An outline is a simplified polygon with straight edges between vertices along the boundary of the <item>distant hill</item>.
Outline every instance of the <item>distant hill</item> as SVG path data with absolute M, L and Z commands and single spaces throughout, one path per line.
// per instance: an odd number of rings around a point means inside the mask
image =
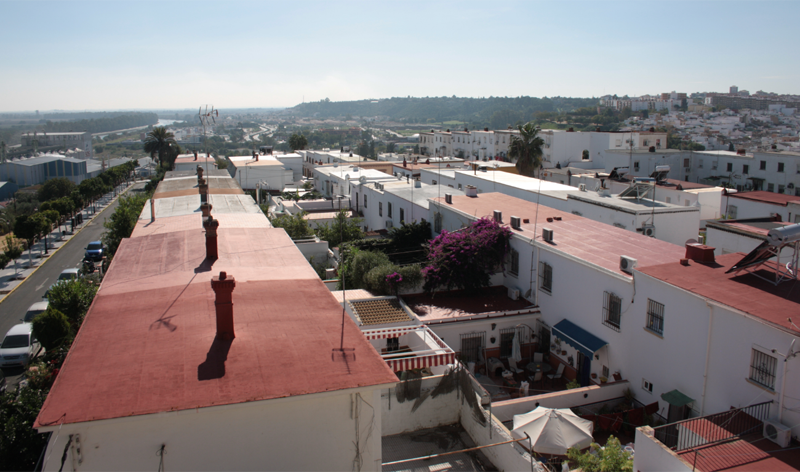
M 327 100 L 305 103 L 286 109 L 282 113 L 300 117 L 332 118 L 349 116 L 354 117 L 386 117 L 390 120 L 416 123 L 456 121 L 489 126 L 495 129 L 531 120 L 535 112 L 551 112 L 560 113 L 597 105 L 599 100 L 594 98 L 544 97 L 510 97 L 462 98 L 454 97 L 397 98 L 335 102 Z

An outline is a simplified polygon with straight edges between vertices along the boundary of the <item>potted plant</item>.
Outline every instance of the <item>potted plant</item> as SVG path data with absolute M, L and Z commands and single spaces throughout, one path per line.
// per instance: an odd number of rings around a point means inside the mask
M 607 383 L 607 378 L 603 376 L 601 376 L 600 379 L 601 384 L 603 384 Z
M 593 379 L 597 379 L 597 374 L 595 373 L 591 373 L 591 378 Z

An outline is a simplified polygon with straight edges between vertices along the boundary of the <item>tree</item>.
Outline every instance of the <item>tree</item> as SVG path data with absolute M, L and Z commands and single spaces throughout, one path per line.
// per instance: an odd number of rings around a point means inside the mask
M 0 397 L 0 452 L 0 470 L 34 470 L 38 459 L 47 441 L 47 435 L 40 434 L 32 427 L 47 395 L 47 391 L 28 387 L 23 387 L 18 390 L 10 389 Z
M 492 219 L 484 218 L 457 232 L 449 232 L 445 230 L 430 243 L 427 266 L 421 270 L 425 280 L 424 291 L 431 292 L 441 287 L 448 289 L 476 290 L 489 286 L 491 276 L 502 264 L 509 247 L 511 231 L 508 227 L 502 226 Z
M 181 151 L 180 147 L 174 137 L 173 133 L 168 131 L 167 128 L 163 127 L 154 127 L 147 135 L 144 142 L 144 151 L 150 154 L 151 158 L 155 158 L 157 154 L 160 165 L 166 165 L 169 170 L 173 169 L 175 159 Z
M 48 307 L 46 311 L 38 315 L 33 319 L 32 324 L 33 332 L 46 351 L 51 351 L 59 347 L 68 337 L 70 333 L 70 322 L 64 314 L 48 305 Z
M 728 151 L 733 152 L 735 152 L 735 148 L 733 142 L 730 142 L 728 147 Z
M 591 447 L 596 451 L 596 455 L 587 451 L 583 453 L 574 448 L 570 448 L 567 452 L 567 456 L 572 464 L 571 468 L 579 468 L 584 472 L 632 472 L 633 468 L 633 460 L 630 454 L 622 448 L 619 440 L 613 436 L 609 436 L 606 446 L 602 449 L 597 443 L 592 443 Z
M 346 283 L 342 286 L 349 290 L 351 289 L 366 288 L 366 275 L 372 270 L 381 266 L 392 266 L 391 262 L 386 254 L 378 251 L 360 250 L 353 248 L 351 254 L 346 263 L 340 270 L 340 278 Z
M 305 217 L 304 219 L 305 212 L 299 212 L 294 215 L 280 215 L 270 218 L 270 223 L 277 228 L 283 228 L 292 239 L 300 239 L 309 237 L 314 235 L 314 233 Z
M 74 280 L 64 281 L 53 286 L 48 295 L 49 307 L 62 313 L 68 319 L 73 334 L 77 333 L 77 331 L 81 324 L 84 316 L 90 307 L 97 290 L 97 286 L 84 279 L 78 279 Z
M 42 224 L 50 224 L 37 213 L 33 215 L 22 215 L 17 218 L 14 228 L 14 234 L 19 237 L 27 241 L 29 251 L 29 255 L 36 237 L 42 233 Z
M 37 193 L 37 197 L 39 201 L 43 202 L 69 196 L 76 186 L 73 182 L 65 178 L 54 178 L 46 181 L 42 186 Z
M 361 239 L 365 236 L 361 226 L 363 219 L 359 218 L 349 218 L 349 210 L 341 209 L 337 214 L 332 223 L 323 223 L 318 226 L 315 232 L 319 238 L 328 241 L 330 247 L 337 247 L 342 243 L 358 239 Z
M 3 253 L 6 258 L 14 261 L 15 267 L 15 277 L 17 274 L 17 259 L 21 256 L 23 252 L 23 248 L 15 238 L 10 234 L 6 235 L 4 252 Z
M 297 149 L 303 150 L 308 145 L 308 141 L 306 137 L 302 134 L 292 134 L 288 141 L 289 146 L 292 151 L 299 150 Z
M 123 238 L 129 238 L 135 227 L 142 210 L 147 200 L 147 195 L 135 195 L 131 196 L 123 196 L 118 201 L 118 205 L 111 217 L 104 223 L 104 227 L 108 230 L 103 236 L 103 240 L 107 248 L 108 252 L 112 257 L 116 252 Z
M 541 166 L 543 151 L 544 140 L 538 136 L 539 128 L 535 128 L 533 122 L 529 122 L 524 125 L 518 125 L 517 127 L 520 133 L 519 137 L 515 135 L 511 135 L 508 154 L 511 159 L 516 159 L 516 167 L 521 175 L 532 177 L 537 169 Z

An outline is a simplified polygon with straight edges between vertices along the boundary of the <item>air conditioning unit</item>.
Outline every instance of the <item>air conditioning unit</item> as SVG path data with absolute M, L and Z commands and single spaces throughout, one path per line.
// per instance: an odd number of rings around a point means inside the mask
M 637 259 L 623 255 L 620 255 L 620 270 L 627 273 L 631 274 L 633 270 L 637 265 L 638 262 Z
M 452 194 L 448 193 L 446 193 L 445 196 L 445 202 L 448 204 L 452 204 Z
M 542 237 L 544 241 L 549 243 L 553 242 L 553 230 L 548 228 L 543 228 L 542 233 Z
M 642 226 L 642 234 L 649 237 L 655 237 L 655 229 L 654 225 L 646 225 L 648 224 Z
M 499 210 L 494 210 L 493 213 L 493 217 L 494 221 L 498 223 L 502 223 L 502 212 Z
M 515 216 L 511 216 L 511 225 L 512 229 L 516 229 L 517 230 L 521 229 L 520 222 L 520 218 Z
M 791 439 L 791 429 L 774 419 L 765 421 L 763 425 L 763 437 L 772 441 L 779 445 L 780 447 L 785 448 L 789 446 Z
M 584 183 L 580 183 L 578 187 L 580 191 L 585 192 L 586 190 L 586 184 Z
M 391 220 L 386 220 L 386 224 L 385 225 L 386 229 L 390 229 L 393 228 L 393 221 Z
M 518 300 L 520 296 L 520 290 L 515 288 L 508 288 L 508 297 L 513 300 Z

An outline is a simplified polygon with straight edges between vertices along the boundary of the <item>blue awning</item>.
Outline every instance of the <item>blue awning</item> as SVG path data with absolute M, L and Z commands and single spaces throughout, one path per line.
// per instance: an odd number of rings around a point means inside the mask
M 552 329 L 553 334 L 587 356 L 591 356 L 597 351 L 608 343 L 597 337 L 568 320 L 565 319 L 555 325 Z

